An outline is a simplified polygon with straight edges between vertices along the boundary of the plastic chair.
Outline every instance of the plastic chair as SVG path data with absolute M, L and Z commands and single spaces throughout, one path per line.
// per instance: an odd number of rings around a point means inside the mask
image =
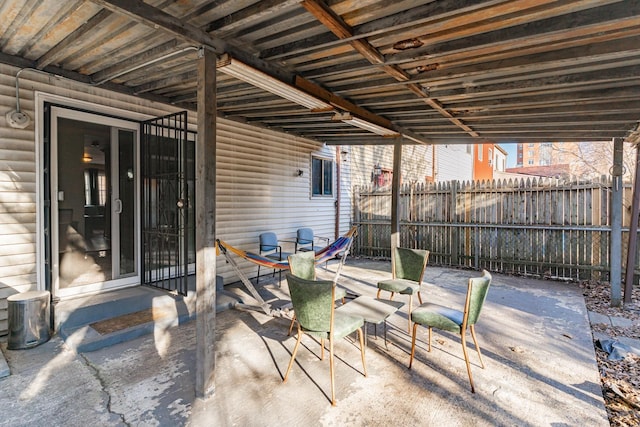
M 466 345 L 466 330 L 469 329 L 478 354 L 481 366 L 484 370 L 484 365 L 479 345 L 476 338 L 474 326 L 478 320 L 491 283 L 492 277 L 487 271 L 483 269 L 483 276 L 469 279 L 464 307 L 462 311 L 431 303 L 424 304 L 414 310 L 410 318 L 414 322 L 412 338 L 412 344 L 409 368 L 411 368 L 415 352 L 416 333 L 418 325 L 424 325 L 428 327 L 428 351 L 431 352 L 431 339 L 432 327 L 460 334 L 462 347 L 472 392 L 475 393 L 474 385 Z
M 411 333 L 412 296 L 417 293 L 421 305 L 422 303 L 420 288 L 429 254 L 428 250 L 402 248 L 395 248 L 392 258 L 392 279 L 378 282 L 377 287 L 378 287 L 377 298 L 379 299 L 382 290 L 391 292 L 391 300 L 396 293 L 409 295 L 408 318 L 408 332 Z
M 315 252 L 323 249 L 323 247 L 314 245 L 316 240 L 323 240 L 327 242 L 325 246 L 329 245 L 330 239 L 327 237 L 315 236 L 312 228 L 301 228 L 297 230 L 297 234 L 295 246 L 295 253 L 299 252 L 310 251 Z
M 315 257 L 314 252 L 301 252 L 299 253 L 288 255 L 288 260 L 291 274 L 298 277 L 308 280 L 316 280 Z M 344 303 L 348 291 L 343 287 L 337 286 L 335 292 L 335 296 L 336 300 L 340 300 Z M 289 336 L 293 329 L 296 318 L 295 312 L 294 311 L 288 333 Z
M 324 359 L 324 340 L 329 339 L 330 378 L 331 382 L 331 401 L 332 407 L 336 405 L 334 379 L 334 340 L 342 338 L 356 331 L 358 332 L 364 376 L 367 377 L 366 368 L 363 329 L 364 321 L 362 317 L 352 316 L 335 311 L 335 286 L 333 281 L 328 280 L 318 281 L 302 279 L 291 274 L 286 275 L 294 310 L 298 318 L 297 327 L 298 336 L 283 382 L 286 382 L 295 360 L 295 357 L 301 341 L 303 332 L 322 341 L 321 359 Z
M 266 232 L 259 235 L 259 251 L 261 255 L 266 253 L 266 257 L 274 260 L 275 261 L 282 261 L 286 259 L 292 253 L 286 252 L 282 252 L 282 248 L 279 242 L 276 234 L 272 232 Z M 260 276 L 260 265 L 258 265 L 258 275 L 256 281 L 258 284 Z M 279 274 L 279 281 L 281 281 L 281 270 L 278 270 Z M 276 269 L 274 269 L 273 274 L 275 274 Z

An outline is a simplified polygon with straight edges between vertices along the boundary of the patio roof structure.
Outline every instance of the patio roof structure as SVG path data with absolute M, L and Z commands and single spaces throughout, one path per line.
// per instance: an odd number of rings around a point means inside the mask
M 54 1 L 6 0 L 0 6 L 0 63 L 41 70 L 78 81 L 196 110 L 197 51 L 201 47 L 213 51 L 218 57 L 217 115 L 333 144 L 389 144 L 389 136 L 404 135 L 404 142 L 449 144 L 483 142 L 590 141 L 634 137 L 640 115 L 640 6 L 636 1 L 582 0 L 383 1 L 309 0 L 191 0 L 187 1 L 95 0 Z
M 214 265 L 215 195 L 215 115 L 315 140 L 329 145 L 394 144 L 394 170 L 400 171 L 402 144 L 452 144 L 559 141 L 639 140 L 640 98 L 640 3 L 633 0 L 397 0 L 180 0 L 6 0 L 0 3 L 0 62 L 17 67 L 16 96 L 20 94 L 19 79 L 21 72 L 41 72 L 197 112 L 198 124 L 196 198 L 207 204 L 196 207 L 197 227 L 206 237 L 197 245 L 198 335 L 196 390 L 202 397 L 211 393 L 214 363 L 212 302 L 215 279 Z M 393 173 L 392 235 L 398 235 L 397 199 L 400 173 Z

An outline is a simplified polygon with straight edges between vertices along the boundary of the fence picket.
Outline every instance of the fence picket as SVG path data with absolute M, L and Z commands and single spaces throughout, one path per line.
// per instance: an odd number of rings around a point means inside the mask
M 607 280 L 609 271 L 610 201 L 612 183 L 610 177 L 601 177 L 596 181 L 587 183 L 576 179 L 566 180 L 543 178 L 519 179 L 473 182 L 448 182 L 407 184 L 401 187 L 400 209 L 401 245 L 429 249 L 431 253 L 430 264 L 484 268 L 502 272 L 577 280 L 592 279 Z M 355 255 L 390 258 L 390 218 L 391 192 L 365 187 L 358 187 L 355 194 L 354 222 L 361 227 L 354 248 Z M 625 204 L 629 203 L 632 187 L 628 184 L 624 188 Z M 627 213 L 623 227 L 629 222 Z

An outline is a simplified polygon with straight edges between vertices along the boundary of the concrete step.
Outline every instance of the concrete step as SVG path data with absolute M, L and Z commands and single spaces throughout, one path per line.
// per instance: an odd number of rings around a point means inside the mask
M 165 329 L 183 324 L 195 318 L 195 286 L 190 286 L 186 297 L 146 286 L 137 286 L 130 288 L 122 289 L 91 296 L 62 301 L 55 305 L 55 325 L 56 331 L 68 346 L 77 352 L 88 352 L 130 340 L 146 334 L 152 333 L 158 328 Z M 224 290 L 221 278 L 218 282 L 216 297 L 216 311 L 218 312 L 232 308 L 243 300 L 237 296 Z
M 143 322 L 132 326 L 106 333 L 100 333 L 93 327 L 97 322 L 88 323 L 72 326 L 64 326 L 59 329 L 58 333 L 68 347 L 79 353 L 93 351 L 119 343 L 129 341 L 141 336 L 153 333 L 157 330 L 164 330 L 181 325 L 195 319 L 195 309 L 190 307 L 186 304 L 178 303 L 173 305 L 168 304 L 155 305 L 151 308 L 153 320 Z M 216 312 L 218 312 L 232 308 L 241 301 L 236 297 L 231 295 L 224 291 L 219 291 L 216 300 Z M 141 310 L 136 312 L 126 313 L 122 316 L 143 312 L 146 310 Z

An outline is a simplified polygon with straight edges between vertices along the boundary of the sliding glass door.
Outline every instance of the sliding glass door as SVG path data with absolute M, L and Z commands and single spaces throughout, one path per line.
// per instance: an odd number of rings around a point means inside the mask
M 138 123 L 53 106 L 51 113 L 51 158 L 51 260 L 52 286 L 56 295 L 62 297 L 126 286 L 140 282 L 139 201 L 138 149 L 139 143 L 139 127 Z

